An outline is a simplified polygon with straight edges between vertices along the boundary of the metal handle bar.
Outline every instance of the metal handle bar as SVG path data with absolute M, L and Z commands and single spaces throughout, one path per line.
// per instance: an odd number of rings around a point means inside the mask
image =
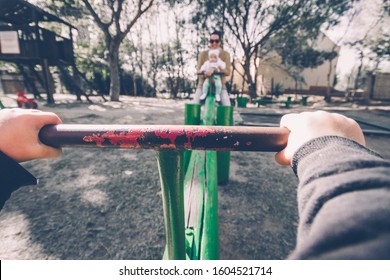
M 223 72 L 214 72 L 210 75 L 220 75 L 221 76 L 226 74 Z M 204 75 L 204 72 L 197 72 L 197 75 Z
M 286 146 L 289 133 L 287 128 L 265 127 L 223 126 L 200 126 L 178 125 L 84 125 L 76 124 L 74 125 L 64 124 L 58 125 L 49 125 L 42 128 L 39 134 L 40 141 L 47 145 L 55 147 L 65 147 L 69 146 L 78 147 L 108 147 L 134 149 L 153 149 L 158 150 L 167 149 L 190 150 L 242 151 L 280 151 Z

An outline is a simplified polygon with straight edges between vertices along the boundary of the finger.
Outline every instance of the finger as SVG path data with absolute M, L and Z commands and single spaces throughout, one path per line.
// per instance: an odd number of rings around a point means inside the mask
M 37 147 L 36 154 L 36 158 L 56 158 L 62 155 L 62 149 L 60 148 L 54 148 L 43 144 L 39 144 L 39 147 Z
M 290 163 L 290 161 L 286 158 L 285 151 L 286 150 L 283 150 L 275 154 L 275 160 L 278 164 L 283 165 L 289 165 Z
M 60 148 L 55 148 L 49 147 L 51 148 L 46 148 L 46 152 L 44 157 L 47 158 L 55 158 L 60 157 L 62 153 L 62 149 Z
M 50 112 L 38 112 L 34 113 L 34 123 L 36 128 L 39 129 L 46 125 L 52 124 L 56 125 L 57 124 L 61 124 L 62 122 L 60 118 L 55 114 Z
M 23 162 L 28 161 L 33 159 L 44 158 L 54 158 L 59 157 L 62 153 L 62 149 L 60 148 L 54 148 L 40 144 L 39 145 L 35 145 L 31 147 L 32 148 L 27 151 L 25 151 L 21 154 L 11 154 L 13 153 L 6 154 L 18 162 Z

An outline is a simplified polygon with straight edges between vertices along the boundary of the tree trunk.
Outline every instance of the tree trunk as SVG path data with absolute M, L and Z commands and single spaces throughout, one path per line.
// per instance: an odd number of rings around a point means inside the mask
M 327 88 L 325 97 L 325 101 L 329 103 L 331 102 L 331 92 L 332 88 L 330 79 L 332 68 L 332 64 L 333 66 L 332 61 L 334 60 L 329 60 L 329 67 L 327 75 Z
M 244 69 L 244 71 L 247 83 L 248 91 L 248 93 L 251 98 L 256 98 L 255 89 L 253 93 L 253 87 L 254 85 L 250 70 L 250 66 L 251 66 L 250 62 L 250 58 L 246 57 L 245 60 L 245 65 L 243 65 Z
M 157 73 L 155 72 L 153 72 L 152 79 L 153 89 L 153 93 L 152 91 L 153 96 L 151 97 L 156 97 L 157 95 Z
M 137 78 L 135 72 L 133 72 L 133 78 L 132 76 L 133 80 L 133 95 L 136 96 L 137 96 L 137 91 L 138 91 L 137 87 L 137 83 L 136 78 Z
M 363 66 L 363 56 L 362 52 L 361 52 L 359 60 L 359 64 L 360 63 L 358 68 L 354 84 L 353 93 L 355 94 L 359 86 L 360 78 Z
M 113 101 L 119 101 L 120 91 L 120 85 L 119 64 L 119 44 L 116 44 L 113 42 L 111 47 L 110 48 L 109 58 L 110 78 L 110 100 Z
M 327 89 L 325 99 L 326 102 L 331 102 L 331 94 L 333 89 L 333 85 L 334 81 L 332 81 L 332 85 L 330 79 L 333 67 L 333 60 L 334 58 L 331 59 L 329 59 L 329 66 L 327 76 Z M 332 48 L 332 52 L 336 51 L 335 50 L 336 45 Z

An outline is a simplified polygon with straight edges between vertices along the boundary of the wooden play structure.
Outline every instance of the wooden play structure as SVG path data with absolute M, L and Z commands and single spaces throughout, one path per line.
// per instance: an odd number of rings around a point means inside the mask
M 85 82 L 76 67 L 74 58 L 72 33 L 76 28 L 65 21 L 23 0 L 0 0 L 0 60 L 16 64 L 21 75 L 23 75 L 25 87 L 29 92 L 33 93 L 37 99 L 43 91 L 47 94 L 47 103 L 54 103 L 53 93 L 55 92 L 55 88 L 52 76 L 51 77 L 50 66 L 56 66 L 59 70 L 63 79 L 69 88 L 77 95 L 78 99 L 85 94 Z M 48 24 L 60 26 L 55 30 L 62 30 L 61 35 L 49 29 Z M 67 29 L 67 37 L 63 36 Z

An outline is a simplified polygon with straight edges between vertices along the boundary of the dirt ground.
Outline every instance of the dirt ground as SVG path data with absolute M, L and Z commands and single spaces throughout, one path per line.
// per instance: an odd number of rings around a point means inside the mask
M 0 259 L 60 259 L 65 260 L 108 259 L 112 260 L 129 259 L 162 259 L 165 242 L 163 214 L 159 181 L 155 152 L 150 150 L 129 150 L 65 148 L 60 159 L 36 160 L 22 164 L 39 179 L 39 185 L 26 187 L 15 192 L 0 213 Z M 294 247 L 297 222 L 296 187 L 298 181 L 290 168 L 277 165 L 273 159 L 274 153 L 232 152 L 231 159 L 230 182 L 224 186 L 219 186 L 219 213 L 220 259 L 284 259 Z M 183 124 L 184 101 L 123 97 L 121 102 L 103 102 L 98 100 L 93 104 L 78 102 L 66 96 L 55 96 L 59 103 L 49 107 L 40 102 L 40 110 L 56 112 L 65 123 L 106 124 Z M 354 107 L 347 104 L 330 110 L 343 110 L 347 113 L 370 117 L 388 124 L 389 107 Z M 235 108 L 235 122 L 256 122 L 256 114 L 249 118 L 251 112 L 277 113 L 322 108 L 320 105 L 305 108 L 297 107 L 289 110 L 277 108 Z M 390 158 L 389 136 L 367 136 L 368 146 L 382 153 L 384 157 Z M 14 106 L 14 99 L 1 97 L 6 106 Z

